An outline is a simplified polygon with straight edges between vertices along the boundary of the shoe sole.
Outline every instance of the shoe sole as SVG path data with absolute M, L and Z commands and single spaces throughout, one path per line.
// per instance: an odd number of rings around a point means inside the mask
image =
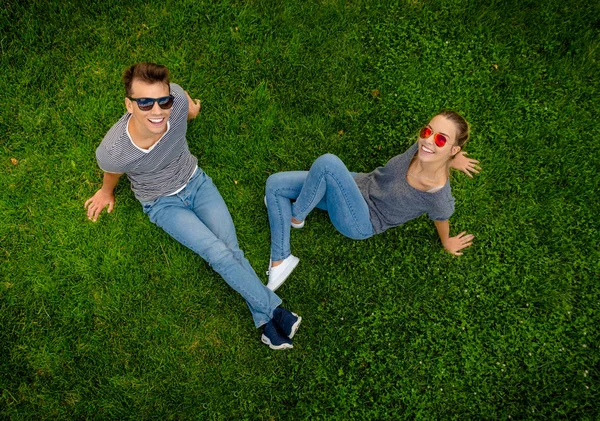
M 277 281 L 272 283 L 273 282 L 268 282 L 267 287 L 268 288 L 272 290 L 274 292 L 279 288 L 280 288 L 290 275 L 299 263 L 299 259 L 296 258 L 296 260 L 286 268 L 286 270 L 282 273 Z
M 297 331 L 301 323 L 302 319 L 302 317 L 297 315 L 297 314 L 292 312 L 292 314 L 298 318 L 298 320 L 293 324 L 290 335 L 288 336 L 291 340 L 293 338 Z
M 274 345 L 266 335 L 262 334 L 261 339 L 262 342 L 270 347 L 271 349 L 276 350 L 292 349 L 293 348 L 293 344 L 284 343 L 280 345 Z

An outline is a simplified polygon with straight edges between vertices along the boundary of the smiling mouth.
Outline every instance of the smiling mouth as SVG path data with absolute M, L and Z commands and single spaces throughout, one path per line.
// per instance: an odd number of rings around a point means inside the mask
M 434 152 L 434 151 L 430 149 L 423 145 L 422 144 L 421 149 L 422 151 L 429 154 L 433 154 Z
M 160 125 L 164 122 L 165 118 L 164 117 L 162 118 L 148 118 L 148 120 L 152 125 L 156 125 L 156 126 Z

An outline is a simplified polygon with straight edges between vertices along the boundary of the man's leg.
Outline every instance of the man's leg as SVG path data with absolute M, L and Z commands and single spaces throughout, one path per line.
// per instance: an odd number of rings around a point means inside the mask
M 144 210 L 149 216 L 152 222 L 159 226 L 179 242 L 197 253 L 210 264 L 213 269 L 221 275 L 226 282 L 246 300 L 252 314 L 256 327 L 262 326 L 272 318 L 274 309 L 281 304 L 281 299 L 263 285 L 237 246 L 232 220 L 226 206 L 216 188 L 208 176 L 201 172 L 198 176 L 194 176 L 186 188 L 176 195 L 163 197 L 150 204 L 144 204 Z

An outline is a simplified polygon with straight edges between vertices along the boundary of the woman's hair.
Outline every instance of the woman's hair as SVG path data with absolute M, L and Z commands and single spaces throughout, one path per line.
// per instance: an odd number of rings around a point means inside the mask
M 443 116 L 454 123 L 457 129 L 457 133 L 456 146 L 460 146 L 462 148 L 465 143 L 469 140 L 470 132 L 470 127 L 468 122 L 458 113 L 454 111 L 449 110 L 445 110 L 437 114 Z
M 132 82 L 136 79 L 149 83 L 164 83 L 169 85 L 169 72 L 166 66 L 147 62 L 135 64 L 126 69 L 123 75 L 123 81 L 127 97 L 131 95 L 131 88 Z

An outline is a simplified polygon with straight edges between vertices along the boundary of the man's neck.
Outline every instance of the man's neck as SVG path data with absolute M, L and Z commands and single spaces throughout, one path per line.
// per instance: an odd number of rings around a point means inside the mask
M 148 149 L 153 145 L 163 136 L 166 131 L 158 134 L 150 133 L 146 130 L 140 129 L 138 125 L 134 119 L 130 118 L 128 121 L 128 126 L 127 128 L 130 136 L 134 144 L 143 149 Z

